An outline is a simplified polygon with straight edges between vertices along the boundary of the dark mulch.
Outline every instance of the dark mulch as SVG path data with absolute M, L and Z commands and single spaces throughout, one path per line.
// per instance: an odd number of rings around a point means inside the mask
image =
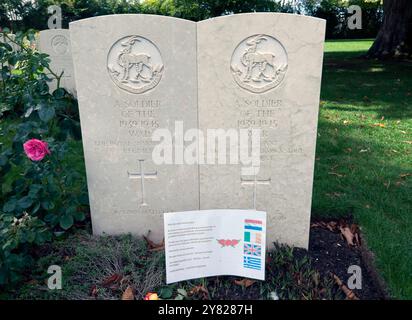
M 312 259 L 313 266 L 323 275 L 330 273 L 335 273 L 346 285 L 348 278 L 352 275 L 347 273 L 350 265 L 360 265 L 362 272 L 362 290 L 354 289 L 353 292 L 361 299 L 387 299 L 386 291 L 381 282 L 382 281 L 374 268 L 372 259 L 370 254 L 364 243 L 361 243 L 362 246 L 350 247 L 340 233 L 330 231 L 326 229 L 317 227 L 312 227 L 310 233 L 310 241 L 308 254 Z
M 360 245 L 350 246 L 338 230 L 331 231 L 326 228 L 312 226 L 310 232 L 309 251 L 298 248 L 293 248 L 293 258 L 278 258 L 285 255 L 285 247 L 278 247 L 274 252 L 270 253 L 267 260 L 266 283 L 271 283 L 276 287 L 288 292 L 288 296 L 279 299 L 302 299 L 302 293 L 312 293 L 307 299 L 345 299 L 345 295 L 341 288 L 337 285 L 333 276 L 335 275 L 347 286 L 349 277 L 353 274 L 348 273 L 349 266 L 356 265 L 360 267 L 362 272 L 362 289 L 352 289 L 353 293 L 361 300 L 379 300 L 388 298 L 381 279 L 375 270 L 371 255 L 360 239 Z M 235 277 L 210 277 L 207 287 L 211 294 L 211 299 L 244 299 L 249 300 L 267 298 L 262 296 L 262 286 L 255 284 L 247 288 L 242 288 L 232 284 L 236 279 L 241 280 Z M 314 289 L 308 280 L 303 279 L 303 284 L 297 285 L 294 278 L 289 276 L 297 272 L 291 268 L 295 264 L 304 261 L 305 257 L 308 258 L 308 266 L 305 270 L 310 272 L 308 278 L 313 276 L 312 270 L 319 272 L 321 280 L 330 279 L 329 286 L 324 282 L 319 286 L 325 285 L 333 289 L 326 295 L 321 296 L 319 288 Z M 351 225 L 353 219 L 349 218 L 335 222 Z M 269 269 L 272 264 L 273 271 Z M 329 222 L 334 220 L 324 221 Z

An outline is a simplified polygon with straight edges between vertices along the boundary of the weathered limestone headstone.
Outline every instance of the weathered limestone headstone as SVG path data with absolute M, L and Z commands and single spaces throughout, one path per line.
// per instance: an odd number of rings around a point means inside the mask
M 279 242 L 300 247 L 307 247 L 308 243 L 317 124 L 325 27 L 325 20 L 297 15 L 269 13 L 256 13 L 221 17 L 198 22 L 197 29 L 198 69 L 198 101 L 200 129 L 213 128 L 261 128 L 261 165 L 257 176 L 241 176 L 241 165 L 200 165 L 200 209 L 229 208 L 252 208 L 256 196 L 256 210 L 267 211 L 267 243 Z
M 0 35 L 0 42 L 8 44 L 12 49 L 13 52 L 16 52 L 20 50 L 21 49 L 19 45 L 14 42 L 15 38 L 15 34 L 10 33 L 6 35 L 8 36 L 4 35 L 5 34 Z M 10 66 L 8 62 L 3 66 L 6 66 L 10 68 L 10 69 L 14 69 L 15 66 Z M 0 78 L 1 80 L 2 76 L 0 73 Z
M 11 34 L 7 34 L 7 37 L 4 34 L 0 35 L 0 42 L 9 44 L 12 47 L 13 51 L 18 51 L 20 48 L 20 46 L 13 42 L 15 39 L 15 34 L 9 33 Z M 7 38 L 8 36 L 10 39 Z
M 151 139 L 154 129 L 165 128 L 174 133 L 175 121 L 183 121 L 186 128 L 197 128 L 196 79 L 196 24 L 192 22 L 163 16 L 141 15 L 114 15 L 87 19 L 69 24 L 79 106 L 94 234 L 117 234 L 124 233 L 145 234 L 151 229 L 151 238 L 159 242 L 163 237 L 163 212 L 191 210 L 199 207 L 198 167 L 183 164 L 155 165 L 152 159 L 152 151 L 155 144 Z
M 71 47 L 69 30 L 65 29 L 47 29 L 39 32 L 38 46 L 38 50 L 49 55 L 51 60 L 50 68 L 55 74 L 60 75 L 63 70 L 63 75 L 60 81 L 60 87 L 64 88 L 69 92 L 76 96 L 76 90 L 72 59 Z M 54 80 L 49 84 L 50 92 L 53 92 L 57 86 L 57 81 Z

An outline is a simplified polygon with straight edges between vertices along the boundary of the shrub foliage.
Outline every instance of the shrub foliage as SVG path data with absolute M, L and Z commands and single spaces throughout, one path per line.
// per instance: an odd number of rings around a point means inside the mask
M 70 143 L 80 137 L 79 129 L 80 127 L 76 100 L 59 85 L 60 75 L 55 74 L 49 67 L 49 57 L 45 54 L 38 52 L 33 44 L 35 40 L 34 31 L 18 32 L 13 38 L 6 28 L 0 35 L 3 40 L 0 44 L 0 63 L 1 133 L 3 142 L 0 147 L 0 179 L 1 183 L 0 208 L 0 285 L 7 285 L 19 280 L 31 263 L 30 253 L 34 246 L 41 244 L 57 236 L 61 236 L 78 222 L 84 221 L 88 203 L 87 192 L 84 176 L 75 166 L 67 165 L 67 158 L 70 154 Z M 23 149 L 23 144 L 30 139 L 38 139 L 48 143 L 50 153 L 39 161 L 33 161 L 28 158 Z M 57 89 L 50 93 L 48 83 L 53 80 L 57 80 Z

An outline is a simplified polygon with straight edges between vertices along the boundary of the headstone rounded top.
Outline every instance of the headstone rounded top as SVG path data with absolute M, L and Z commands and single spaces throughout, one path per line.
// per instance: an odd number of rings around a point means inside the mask
M 133 19 L 137 17 L 141 19 L 151 20 L 152 19 L 168 21 L 172 21 L 176 23 L 196 24 L 196 22 L 190 20 L 174 17 L 161 15 L 149 14 L 113 14 L 111 15 L 104 15 L 77 20 L 69 23 L 69 29 L 73 26 L 92 24 L 96 22 L 105 21 L 109 19 L 112 22 L 119 18 L 120 21 L 124 21 L 128 19 Z
M 316 21 L 321 21 L 325 23 L 326 23 L 326 20 L 321 18 L 306 15 L 289 13 L 271 12 L 251 12 L 247 13 L 241 13 L 225 15 L 214 17 L 196 22 L 199 24 L 208 23 L 216 20 L 229 19 L 240 19 L 249 17 L 253 19 L 257 17 L 258 16 L 267 17 L 274 16 L 291 19 L 289 18 L 294 18 L 304 21 L 302 20 L 311 21 L 309 20 Z

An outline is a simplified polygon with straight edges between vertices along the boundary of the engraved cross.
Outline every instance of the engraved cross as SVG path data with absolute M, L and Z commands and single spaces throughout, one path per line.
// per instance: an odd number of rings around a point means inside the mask
M 245 179 L 241 178 L 241 185 L 252 185 L 253 187 L 253 207 L 256 211 L 256 205 L 257 189 L 257 185 L 270 185 L 271 181 L 271 178 L 265 179 L 257 179 L 257 177 L 256 170 L 255 172 L 252 179 Z
M 149 173 L 145 173 L 144 170 L 144 159 L 139 159 L 139 166 L 140 172 L 136 173 L 130 173 L 128 170 L 128 177 L 131 179 L 140 179 L 141 187 L 141 205 L 143 206 L 147 206 L 147 204 L 145 201 L 145 179 L 156 179 L 157 177 L 157 171 Z

